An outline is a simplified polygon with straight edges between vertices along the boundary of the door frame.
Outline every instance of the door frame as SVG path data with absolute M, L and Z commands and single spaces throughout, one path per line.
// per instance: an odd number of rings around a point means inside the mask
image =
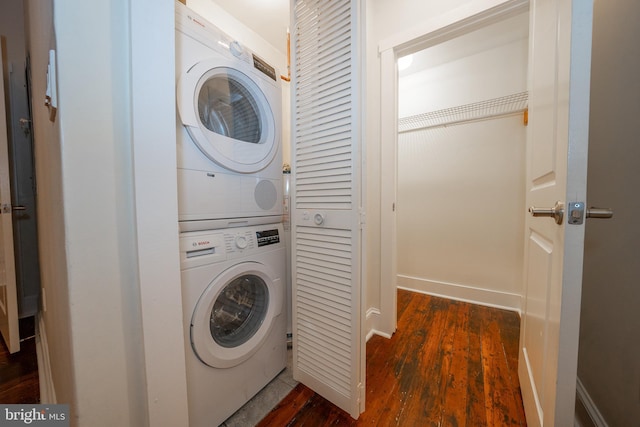
M 397 57 L 419 51 L 529 10 L 529 0 L 484 0 L 470 3 L 426 21 L 418 28 L 414 28 L 384 40 L 377 46 L 381 64 L 381 107 L 380 111 L 381 159 L 381 176 L 386 177 L 381 183 L 380 205 L 381 209 L 380 248 L 381 260 L 388 260 L 380 263 L 381 302 L 379 323 L 377 325 L 377 332 L 385 336 L 391 336 L 396 330 L 397 318 L 396 299 L 397 277 L 397 246 L 396 213 L 395 208 L 397 200 L 398 92 Z

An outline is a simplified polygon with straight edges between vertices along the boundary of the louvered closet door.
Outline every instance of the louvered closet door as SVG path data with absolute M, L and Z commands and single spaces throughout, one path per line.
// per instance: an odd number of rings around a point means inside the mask
M 364 409 L 364 337 L 361 331 L 362 324 L 360 251 L 362 227 L 360 218 L 361 196 L 360 190 L 361 166 L 359 157 L 361 140 L 360 99 L 361 74 L 360 29 L 358 21 L 361 14 L 359 1 L 293 0 L 292 141 L 292 189 L 293 347 L 294 377 L 356 418 Z

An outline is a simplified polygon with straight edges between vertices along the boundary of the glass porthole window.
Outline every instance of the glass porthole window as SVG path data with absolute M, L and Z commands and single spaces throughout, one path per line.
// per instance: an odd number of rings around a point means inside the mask
M 243 275 L 229 282 L 220 293 L 213 306 L 210 317 L 210 333 L 215 342 L 222 347 L 230 348 L 239 346 L 246 342 L 258 331 L 264 320 L 267 312 L 269 301 L 269 295 L 267 286 L 263 279 L 255 275 Z
M 207 129 L 215 133 L 240 141 L 257 144 L 262 140 L 262 123 L 258 105 L 253 95 L 237 80 L 227 73 L 219 73 L 208 78 L 201 87 L 198 96 L 198 112 L 200 120 Z
M 177 102 L 179 117 L 192 141 L 205 156 L 215 163 L 231 171 L 241 173 L 255 173 L 270 165 L 279 151 L 281 140 L 280 124 L 281 120 L 281 89 L 278 83 L 249 71 L 246 73 L 237 68 L 225 65 L 226 60 L 211 58 L 197 63 L 179 77 L 177 88 Z

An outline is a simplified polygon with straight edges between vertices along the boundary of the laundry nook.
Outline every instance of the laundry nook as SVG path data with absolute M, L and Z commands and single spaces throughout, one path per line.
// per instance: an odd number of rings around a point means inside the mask
M 640 417 L 638 402 L 640 345 L 630 338 L 640 335 L 637 255 L 640 230 L 632 215 L 638 208 L 637 130 L 640 62 L 637 1 L 551 0 L 106 0 L 10 0 L 0 5 L 0 386 L 0 425 L 39 424 L 41 416 L 67 427 L 238 427 L 398 425 L 597 427 L 634 424 Z

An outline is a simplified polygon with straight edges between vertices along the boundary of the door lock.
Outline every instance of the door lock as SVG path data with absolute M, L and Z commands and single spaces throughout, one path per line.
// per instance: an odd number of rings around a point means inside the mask
M 2 204 L 0 212 L 5 214 L 10 213 L 13 211 L 25 211 L 27 208 L 25 206 L 19 205 L 13 206 L 9 204 Z
M 584 202 L 570 202 L 568 210 L 568 224 L 573 225 L 578 225 L 583 224 L 585 218 L 597 218 L 604 219 L 613 217 L 613 211 L 608 208 L 596 208 L 594 207 L 586 209 Z M 564 205 L 558 201 L 553 208 L 544 208 L 530 207 L 529 212 L 535 217 L 553 217 L 558 225 L 562 224 L 564 214 Z
M 585 218 L 607 219 L 613 217 L 613 211 L 608 208 L 596 208 L 594 207 L 585 209 L 585 204 L 582 202 L 573 202 L 569 204 L 569 214 L 568 223 L 574 225 L 579 225 L 583 223 Z

